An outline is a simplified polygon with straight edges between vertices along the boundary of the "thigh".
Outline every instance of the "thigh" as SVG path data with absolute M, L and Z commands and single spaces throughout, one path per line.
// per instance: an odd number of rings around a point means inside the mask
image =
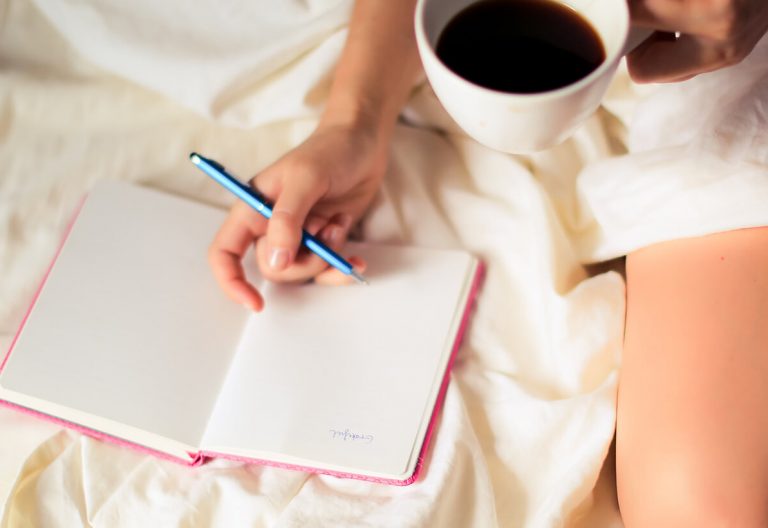
M 768 228 L 739 230 L 658 244 L 638 251 L 627 257 L 627 322 L 619 388 L 617 424 L 617 482 L 621 511 L 627 526 L 768 526 Z

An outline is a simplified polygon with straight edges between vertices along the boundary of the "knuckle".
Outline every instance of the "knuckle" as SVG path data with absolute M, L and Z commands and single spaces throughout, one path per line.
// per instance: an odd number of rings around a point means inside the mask
M 268 168 L 251 177 L 248 182 L 250 187 L 260 192 L 265 192 L 272 188 L 274 183 L 274 172 L 272 168 Z
M 744 59 L 745 55 L 742 50 L 735 46 L 724 46 L 718 49 L 718 58 L 720 63 L 726 66 L 734 65 L 740 63 Z
M 733 39 L 737 34 L 739 30 L 741 21 L 737 10 L 732 0 L 699 0 L 702 5 L 699 9 L 702 16 L 706 21 L 706 36 L 721 41 L 727 41 Z
M 315 179 L 319 177 L 319 172 L 317 166 L 312 160 L 302 157 L 297 157 L 295 158 L 286 159 L 282 169 L 287 178 L 292 178 Z
M 275 209 L 272 214 L 270 225 L 273 226 L 295 228 L 298 224 L 298 220 L 293 212 L 288 210 L 282 209 Z
M 310 189 L 323 192 L 327 191 L 330 184 L 329 182 L 328 171 L 315 160 L 304 158 L 299 158 L 291 161 L 285 169 L 284 176 L 284 185 L 289 185 L 294 186 L 294 188 L 307 190 Z

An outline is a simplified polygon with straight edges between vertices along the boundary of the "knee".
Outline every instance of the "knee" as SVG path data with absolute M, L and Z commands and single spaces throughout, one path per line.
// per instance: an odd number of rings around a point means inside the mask
M 648 466 L 635 472 L 628 468 L 617 468 L 618 496 L 622 518 L 626 528 L 641 528 L 690 527 L 703 528 L 714 527 L 763 528 L 768 527 L 768 486 L 764 480 L 759 486 L 752 482 L 747 482 L 739 476 L 730 477 L 719 474 L 706 475 L 696 471 L 689 471 L 675 463 L 654 469 Z

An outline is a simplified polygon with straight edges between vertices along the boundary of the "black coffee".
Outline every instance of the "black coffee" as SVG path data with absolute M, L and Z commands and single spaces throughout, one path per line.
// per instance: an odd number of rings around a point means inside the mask
M 534 93 L 552 90 L 568 85 L 588 75 L 604 61 L 605 53 L 600 38 L 589 23 L 569 7 L 551 0 L 482 0 L 462 10 L 448 24 L 439 37 L 436 49 L 438 57 L 454 72 L 473 83 L 498 91 L 517 93 Z

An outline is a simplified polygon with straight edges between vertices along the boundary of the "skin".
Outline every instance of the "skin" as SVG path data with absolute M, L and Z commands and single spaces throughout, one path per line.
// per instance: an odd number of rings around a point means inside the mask
M 768 228 L 754 228 L 662 243 L 639 250 L 627 257 L 627 315 L 625 341 L 619 385 L 616 448 L 618 497 L 625 527 L 768 527 L 768 383 Z
M 768 414 L 763 403 L 768 401 L 768 247 L 768 228 L 756 228 L 655 244 L 627 256 L 627 304 L 625 346 L 618 396 L 616 453 L 618 498 L 626 527 L 707 526 L 768 527 Z M 256 243 L 258 264 L 269 280 L 343 283 L 342 276 L 316 257 L 297 250 L 302 226 L 324 238 L 335 249 L 342 247 L 351 226 L 367 209 L 384 175 L 393 125 L 420 68 L 412 27 L 414 0 L 358 0 L 352 17 L 348 41 L 337 68 L 329 100 L 316 131 L 304 143 L 253 178 L 256 187 L 275 202 L 275 216 L 268 222 L 241 204 L 236 204 L 211 245 L 209 261 L 220 286 L 232 299 L 258 311 L 264 306 L 259 292 L 244 280 L 241 261 L 247 248 Z M 628 57 L 630 72 L 637 81 L 678 81 L 741 61 L 768 29 L 768 4 L 763 0 L 629 0 L 634 23 L 658 30 Z M 362 271 L 365 262 L 351 259 Z
M 629 0 L 629 4 L 633 24 L 657 30 L 652 37 L 628 56 L 628 66 L 633 79 L 639 82 L 666 82 L 686 80 L 696 75 L 738 63 L 748 55 L 768 28 L 768 11 L 765 0 Z M 679 38 L 674 37 L 676 32 L 680 33 Z
M 359 0 L 353 11 L 347 42 L 336 70 L 328 102 L 317 128 L 305 142 L 253 178 L 252 184 L 274 202 L 272 219 L 267 221 L 242 203 L 236 203 L 209 249 L 209 262 L 219 285 L 230 298 L 258 312 L 264 307 L 263 297 L 245 278 L 241 262 L 248 247 L 255 242 L 258 266 L 266 278 L 276 281 L 304 281 L 313 277 L 319 283 L 340 284 L 349 280 L 313 254 L 299 250 L 302 225 L 312 234 L 318 234 L 334 250 L 342 247 L 352 224 L 364 213 L 378 189 L 386 169 L 390 140 L 398 114 L 416 80 L 420 65 L 411 24 L 416 0 L 385 2 L 377 0 Z M 349 261 L 361 273 L 366 263 L 352 256 Z

